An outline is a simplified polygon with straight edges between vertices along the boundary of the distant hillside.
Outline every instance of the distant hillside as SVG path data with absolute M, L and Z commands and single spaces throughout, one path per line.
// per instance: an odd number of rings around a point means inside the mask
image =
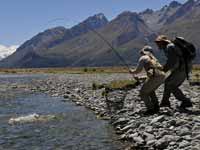
M 199 54 L 200 42 L 200 38 L 198 37 L 200 21 L 200 0 L 190 0 L 183 4 L 174 1 L 160 9 L 156 11 L 148 9 L 140 13 L 136 13 L 128 11 L 122 13 L 109 22 L 103 14 L 98 14 L 88 18 L 79 24 L 69 29 L 61 27 L 52 28 L 40 33 L 20 46 L 15 53 L 0 62 L 0 66 L 5 67 L 54 67 L 77 66 L 104 66 L 123 65 L 106 43 L 91 30 L 95 30 L 99 33 L 114 46 L 119 53 L 126 59 L 127 63 L 134 65 L 137 63 L 138 57 L 138 50 L 142 48 L 144 45 L 149 44 L 156 48 L 154 41 L 155 37 L 159 34 L 166 34 L 173 38 L 177 35 L 183 36 L 190 41 L 194 42 L 198 49 Z M 196 63 L 200 63 L 200 53 L 196 59 Z M 159 52 L 157 51 L 158 56 L 162 59 Z
M 200 32 L 199 28 L 200 24 L 200 0 L 194 1 L 196 0 L 189 0 L 189 1 L 182 5 L 182 7 L 177 10 L 177 12 L 168 19 L 167 22 L 160 31 L 161 33 L 165 33 L 172 38 L 176 36 L 180 36 L 184 37 L 189 41 L 190 41 L 195 44 L 195 45 L 198 49 L 198 55 L 195 61 L 195 63 L 200 63 Z

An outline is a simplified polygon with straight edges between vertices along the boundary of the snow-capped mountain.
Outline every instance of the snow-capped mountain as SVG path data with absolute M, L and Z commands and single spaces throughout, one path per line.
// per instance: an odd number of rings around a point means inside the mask
M 15 52 L 16 50 L 19 46 L 18 45 L 8 46 L 0 45 L 0 59 L 1 61 L 4 57 L 5 58 Z

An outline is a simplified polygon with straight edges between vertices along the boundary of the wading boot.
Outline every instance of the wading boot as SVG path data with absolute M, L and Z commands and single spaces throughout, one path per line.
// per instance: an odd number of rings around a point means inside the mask
M 160 103 L 160 107 L 166 107 L 171 108 L 171 105 L 169 101 L 163 101 Z
M 145 116 L 157 114 L 159 111 L 159 107 L 156 109 L 149 109 L 143 113 Z
M 187 99 L 183 101 L 182 102 L 180 106 L 180 108 L 185 109 L 189 107 L 192 107 L 193 105 L 190 99 Z

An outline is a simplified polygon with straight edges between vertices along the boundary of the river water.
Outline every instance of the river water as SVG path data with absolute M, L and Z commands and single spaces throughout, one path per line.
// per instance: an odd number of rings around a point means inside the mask
M 22 88 L 17 88 L 17 85 L 29 84 L 32 80 L 37 78 L 41 79 L 45 77 L 45 75 L 0 75 L 0 149 L 5 150 L 119 150 L 123 149 L 122 144 L 118 141 L 116 136 L 112 128 L 107 121 L 97 120 L 94 114 L 90 111 L 81 106 L 77 106 L 70 102 L 64 102 L 63 98 L 55 97 L 53 98 L 45 94 L 41 93 L 34 93 Z M 53 115 L 57 116 L 57 119 L 46 122 L 29 123 L 25 124 L 18 124 L 12 125 L 8 124 L 8 120 L 13 117 L 17 117 L 32 114 L 35 113 L 42 115 Z

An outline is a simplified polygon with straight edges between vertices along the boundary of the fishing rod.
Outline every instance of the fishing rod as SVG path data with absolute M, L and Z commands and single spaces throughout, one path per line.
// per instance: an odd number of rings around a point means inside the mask
M 121 56 L 117 50 L 113 47 L 111 43 L 104 38 L 101 34 L 94 29 L 93 29 L 85 24 L 82 25 L 86 26 L 86 28 L 94 33 L 102 40 L 112 49 L 110 50 L 114 50 L 113 51 L 117 57 L 121 60 L 121 63 L 122 61 L 124 65 L 129 71 L 130 73 L 131 71 L 130 66 L 126 63 L 125 59 Z M 57 19 L 53 19 L 49 21 L 47 21 L 49 22 L 47 23 L 56 21 L 61 20 L 66 20 L 63 18 L 55 18 Z
M 129 71 L 130 74 L 131 72 L 131 70 L 129 66 L 126 62 L 125 60 L 117 51 L 112 45 L 113 44 L 109 44 L 111 43 L 107 41 L 100 33 L 93 29 L 88 27 L 89 31 L 90 30 L 97 35 L 99 36 L 97 37 L 99 37 L 111 48 L 116 55 L 117 57 L 118 55 L 118 57 L 124 64 Z M 136 85 L 139 85 L 141 82 L 139 78 L 134 75 L 133 76 L 133 77 L 136 81 Z
M 111 43 L 105 39 L 101 34 L 94 29 L 93 29 L 85 24 L 82 24 L 88 29 L 94 33 L 101 39 L 112 49 L 115 54 L 123 63 L 127 68 L 130 72 L 130 67 L 129 66 L 126 62 L 125 60 L 117 51 L 112 45 L 113 44 L 109 44 Z M 63 18 L 56 18 L 51 20 L 50 20 L 46 23 L 56 22 L 54 21 L 64 20 L 64 21 L 67 19 Z
M 117 51 L 112 45 L 113 44 L 109 44 L 111 43 L 107 41 L 100 33 L 95 30 L 91 28 L 87 27 L 88 29 L 94 33 L 108 45 L 115 54 L 123 63 L 129 71 L 130 73 L 131 71 L 131 70 L 129 66 L 126 62 L 125 60 Z

